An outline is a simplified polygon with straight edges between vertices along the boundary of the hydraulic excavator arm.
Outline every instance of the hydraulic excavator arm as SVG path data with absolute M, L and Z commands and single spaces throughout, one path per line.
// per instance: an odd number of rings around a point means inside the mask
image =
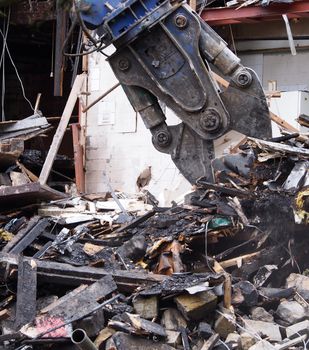
M 99 50 L 111 44 L 116 48 L 115 53 L 107 59 L 133 107 L 140 115 L 152 135 L 153 145 L 158 151 L 169 154 L 181 173 L 193 184 L 202 175 L 209 181 L 214 181 L 210 164 L 214 156 L 214 140 L 231 130 L 235 130 L 245 135 L 260 138 L 271 137 L 271 129 L 268 109 L 264 93 L 256 73 L 242 65 L 239 58 L 229 49 L 221 37 L 211 28 L 184 2 L 171 2 L 167 0 L 81 0 L 75 4 L 76 15 L 82 26 L 96 31 L 96 39 L 90 38 L 94 45 Z M 210 71 L 210 66 L 215 67 L 220 74 L 229 80 L 229 87 L 223 90 L 215 81 Z M 181 122 L 177 125 L 168 126 L 162 104 L 173 110 Z

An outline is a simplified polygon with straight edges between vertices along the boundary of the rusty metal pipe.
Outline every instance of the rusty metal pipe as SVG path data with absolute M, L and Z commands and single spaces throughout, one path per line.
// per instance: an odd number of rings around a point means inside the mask
M 99 102 L 105 97 L 113 91 L 119 86 L 120 86 L 120 83 L 118 82 L 109 89 L 106 91 L 92 102 L 82 110 L 83 113 L 87 112 L 89 109 Z
M 98 350 L 98 349 L 95 345 L 89 338 L 86 333 L 83 329 L 77 329 L 73 331 L 71 335 L 71 340 L 79 349 L 84 350 Z

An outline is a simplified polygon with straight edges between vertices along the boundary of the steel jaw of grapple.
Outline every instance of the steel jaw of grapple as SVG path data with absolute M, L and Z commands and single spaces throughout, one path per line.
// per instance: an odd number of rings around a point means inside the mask
M 152 133 L 154 146 L 158 151 L 169 154 L 180 171 L 193 185 L 199 177 L 205 177 L 207 181 L 213 181 L 211 162 L 214 157 L 214 140 L 233 129 L 245 135 L 260 138 L 271 137 L 271 128 L 268 109 L 264 93 L 255 72 L 242 66 L 239 59 L 227 47 L 226 43 L 186 4 L 176 2 L 172 7 L 169 2 L 167 11 L 158 18 L 158 9 L 148 16 L 151 20 L 148 26 L 146 17 L 141 21 L 143 30 L 136 26 L 114 41 L 116 52 L 109 58 L 109 62 L 116 76 L 119 80 L 133 107 L 141 116 L 146 126 Z M 208 66 L 213 65 L 225 77 L 229 80 L 229 87 L 223 91 L 213 79 Z M 181 123 L 174 126 L 167 126 L 165 115 L 161 107 L 162 103 L 175 112 Z M 167 5 L 164 1 L 161 7 Z

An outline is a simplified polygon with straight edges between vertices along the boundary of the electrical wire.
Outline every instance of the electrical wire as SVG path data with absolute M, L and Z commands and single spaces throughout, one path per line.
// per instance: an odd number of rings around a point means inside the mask
M 99 51 L 104 55 L 107 57 L 108 57 L 106 54 L 99 50 L 102 50 L 108 46 L 104 46 L 103 41 L 102 43 L 101 41 L 99 46 L 96 46 L 98 43 L 99 42 L 95 42 L 95 47 L 96 48 L 90 51 L 87 51 L 83 53 L 78 52 L 74 54 L 65 52 L 65 49 L 67 45 L 68 40 L 69 40 L 73 33 L 73 31 L 77 23 L 77 19 L 75 18 L 72 23 L 65 40 L 63 44 L 62 51 L 63 55 L 69 57 L 79 57 L 88 55 L 97 51 Z M 81 28 L 84 33 L 84 31 L 83 26 L 81 24 Z M 80 48 L 81 49 L 83 48 L 84 44 L 82 44 Z
M 7 18 L 5 24 L 5 19 L 3 22 L 3 29 L 5 34 L 4 36 L 3 43 L 2 52 L 0 60 L 0 68 L 2 65 L 2 81 L 1 100 L 1 118 L 3 122 L 5 119 L 5 113 L 4 109 L 5 99 L 5 43 L 7 39 L 9 28 L 10 19 L 11 11 L 11 7 L 9 7 L 8 12 Z
M 219 340 L 219 341 L 223 346 L 229 350 L 230 350 L 230 349 L 226 343 L 220 339 Z
M 232 24 L 229 24 L 229 28 L 232 42 L 233 47 L 235 55 L 237 55 L 237 52 L 234 38 L 233 31 L 231 25 Z
M 73 57 L 79 57 L 88 55 L 95 52 L 99 51 L 105 56 L 108 57 L 106 54 L 100 51 L 101 49 L 101 48 L 103 49 L 107 46 L 103 47 L 103 43 L 101 46 L 97 47 L 94 49 L 90 51 L 88 51 L 81 53 L 77 53 L 73 54 L 65 53 L 63 51 L 64 56 Z
M 85 24 L 82 18 L 80 13 L 80 9 L 76 1 L 74 0 L 73 3 L 73 8 L 76 14 L 76 18 L 73 19 L 71 26 L 69 30 L 66 38 L 63 44 L 62 51 L 63 55 L 69 57 L 80 57 L 88 55 L 98 51 L 106 57 L 110 57 L 108 55 L 103 52 L 103 50 L 109 45 L 104 45 L 103 40 L 103 36 L 100 41 L 99 39 L 98 41 L 94 39 L 87 29 Z M 82 30 L 82 31 L 88 39 L 95 47 L 95 49 L 81 53 L 67 53 L 65 52 L 65 48 L 69 39 L 73 34 L 73 31 L 75 27 L 77 22 L 80 26 Z M 83 47 L 85 45 L 82 45 L 82 49 Z
M 71 83 L 71 87 L 73 86 L 75 79 L 77 75 L 79 63 L 80 62 L 80 58 L 79 56 L 75 58 L 73 68 Z M 81 53 L 82 47 L 82 28 L 80 28 L 78 36 L 76 52 L 77 54 Z
M 24 87 L 23 83 L 16 66 L 10 52 L 5 35 L 1 29 L 0 28 L 0 33 L 3 39 L 3 44 L 6 49 L 6 51 L 8 55 L 12 65 L 15 71 L 17 78 L 19 81 L 24 99 L 27 101 L 31 109 L 34 111 L 34 108 L 31 102 L 26 96 Z
M 78 5 L 76 0 L 73 0 L 73 4 L 80 27 L 81 26 L 84 33 L 89 40 L 96 46 L 97 44 L 97 42 L 92 36 L 89 32 L 82 18 L 80 13 L 80 9 Z
M 9 7 L 9 9 L 7 17 L 7 22 L 5 25 L 5 20 L 4 18 L 3 25 L 3 29 L 5 33 L 5 37 L 4 40 L 7 40 L 7 38 L 9 27 L 11 11 L 11 7 Z M 3 43 L 2 52 L 0 60 L 0 67 L 2 64 L 2 62 L 4 58 L 5 52 L 5 46 L 3 41 Z

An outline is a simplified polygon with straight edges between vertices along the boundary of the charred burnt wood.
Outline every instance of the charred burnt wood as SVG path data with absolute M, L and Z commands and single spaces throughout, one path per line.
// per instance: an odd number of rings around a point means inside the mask
M 36 312 L 36 306 L 37 284 L 37 271 L 36 264 L 30 260 L 26 260 L 22 257 L 20 257 L 18 267 L 17 297 L 15 323 L 14 327 L 16 330 L 25 324 L 30 322 L 34 319 Z
M 299 137 L 299 133 L 294 133 L 290 134 L 282 136 L 276 137 L 269 139 L 269 141 L 274 142 L 280 142 L 289 140 L 295 138 Z
M 38 220 L 32 227 L 32 223 L 30 226 L 31 228 L 21 233 L 20 240 L 14 242 L 10 247 L 5 250 L 5 252 L 9 252 L 11 254 L 19 254 L 23 252 L 27 247 L 33 243 L 35 239 L 37 239 L 44 230 L 48 227 L 49 223 L 48 219 L 41 219 L 43 220 Z
M 91 312 L 100 305 L 97 303 L 110 295 L 117 290 L 117 286 L 112 277 L 110 276 L 105 276 L 94 283 L 86 287 L 82 285 L 75 289 L 69 293 L 63 296 L 53 303 L 49 305 L 41 311 L 47 314 L 51 317 L 61 317 L 64 321 L 68 321 L 77 318 L 83 318 Z M 104 317 L 102 321 L 104 325 Z
M 132 229 L 136 227 L 140 224 L 144 222 L 154 215 L 155 215 L 157 211 L 155 210 L 151 210 L 145 214 L 133 220 L 128 224 L 122 227 L 115 231 L 119 233 L 120 233 L 125 231 L 129 229 Z
M 60 284 L 73 286 L 77 286 L 83 283 L 90 284 L 105 276 L 110 275 L 113 277 L 120 291 L 126 292 L 134 290 L 138 286 L 146 284 L 150 285 L 164 280 L 167 276 L 153 274 L 149 275 L 150 274 L 135 271 L 117 270 L 110 271 L 93 267 L 74 267 L 67 264 L 48 261 L 44 261 L 35 259 L 25 258 L 26 261 L 34 261 L 37 266 L 38 281 L 51 281 L 55 284 Z M 0 275 L 4 275 L 1 270 L 9 265 L 11 270 L 16 269 L 18 265 L 18 257 L 10 254 L 0 253 Z
M 252 195 L 252 193 L 245 190 L 241 190 L 234 188 L 230 188 L 223 186 L 211 183 L 208 182 L 202 179 L 200 179 L 197 181 L 197 185 L 205 189 L 211 189 L 223 194 L 225 194 L 231 196 L 241 196 L 248 197 Z
M 7 253 L 11 251 L 14 246 L 31 230 L 38 222 L 40 218 L 39 216 L 34 216 L 34 217 L 30 219 L 26 226 L 19 231 L 6 245 L 2 250 L 3 253 Z
M 51 247 L 53 242 L 52 241 L 48 241 L 42 248 L 33 255 L 33 258 L 37 258 L 37 259 L 43 256 L 47 250 Z
M 9 253 L 12 254 L 19 254 L 23 252 L 28 246 L 32 244 L 49 225 L 49 223 L 48 219 L 42 219 L 17 243 L 10 251 Z
M 5 230 L 11 232 L 9 233 L 15 234 L 20 230 L 27 220 L 23 215 L 23 217 L 16 219 L 18 218 L 15 218 L 11 220 L 6 224 L 4 228 Z
M 236 269 L 231 273 L 235 277 L 240 277 L 245 280 L 249 279 L 258 271 L 261 266 L 268 265 L 277 265 L 278 267 L 282 265 L 282 261 L 284 261 L 286 257 L 287 253 L 280 244 L 279 246 L 275 246 L 268 249 L 264 249 L 257 255 L 255 259 L 253 259 L 248 263 L 245 264 L 238 269 Z

